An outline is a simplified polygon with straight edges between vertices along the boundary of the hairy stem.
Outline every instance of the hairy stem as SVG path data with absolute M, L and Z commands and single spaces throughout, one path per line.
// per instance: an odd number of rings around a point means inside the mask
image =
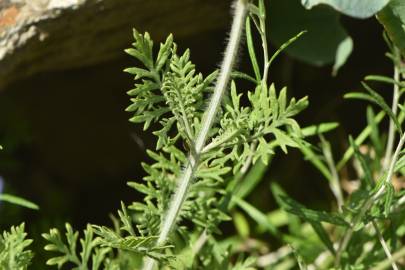
M 186 168 L 178 182 L 178 187 L 171 200 L 168 211 L 163 219 L 159 236 L 156 245 L 159 246 L 165 244 L 171 231 L 175 224 L 183 204 L 186 198 L 188 189 L 193 179 L 195 171 L 199 164 L 201 152 L 207 141 L 209 132 L 214 122 L 227 86 L 238 52 L 243 30 L 248 5 L 247 0 L 235 0 L 235 11 L 229 41 L 226 49 L 224 58 L 220 68 L 220 73 L 215 86 L 214 92 L 209 103 L 207 110 L 204 115 L 201 128 L 197 136 L 194 146 L 194 151 L 191 151 Z M 153 259 L 148 257 L 144 266 L 144 270 L 153 270 L 155 263 Z

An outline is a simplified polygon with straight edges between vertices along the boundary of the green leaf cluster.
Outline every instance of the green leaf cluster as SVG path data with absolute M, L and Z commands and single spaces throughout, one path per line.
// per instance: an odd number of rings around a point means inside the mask
M 104 269 L 120 269 L 118 268 L 114 268 L 108 259 L 110 255 L 110 249 L 108 248 L 101 247 L 100 242 L 100 238 L 95 237 L 93 228 L 89 225 L 87 227 L 84 231 L 84 236 L 80 240 L 80 247 L 78 246 L 79 232 L 73 230 L 70 224 L 66 223 L 65 227 L 66 231 L 64 239 L 58 229 L 51 229 L 49 233 L 45 233 L 41 236 L 50 243 L 45 246 L 45 250 L 61 254 L 48 260 L 46 264 L 51 266 L 56 265 L 60 269 L 65 265 L 69 265 L 71 269 L 82 270 L 93 269 L 91 270 Z
M 32 244 L 32 240 L 26 238 L 27 234 L 25 231 L 25 224 L 23 223 L 18 226 L 12 226 L 10 231 L 4 231 L 0 236 L 0 268 L 6 270 L 26 270 L 29 266 L 33 257 L 33 251 L 26 249 Z

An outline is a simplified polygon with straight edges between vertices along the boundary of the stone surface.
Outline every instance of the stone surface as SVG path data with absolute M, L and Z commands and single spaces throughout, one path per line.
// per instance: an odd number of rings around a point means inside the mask
M 223 28 L 227 22 L 230 1 L 202 0 L 0 0 L 0 91 L 9 83 L 37 73 L 55 70 L 61 70 L 91 65 L 111 60 L 123 54 L 123 50 L 131 44 L 131 29 L 134 27 L 141 31 L 153 30 L 152 36 L 157 41 L 161 40 L 170 32 L 174 32 L 176 37 L 181 38 L 206 31 Z

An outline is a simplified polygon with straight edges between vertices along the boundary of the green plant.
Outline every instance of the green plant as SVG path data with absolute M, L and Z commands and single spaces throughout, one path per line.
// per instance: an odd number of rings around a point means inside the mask
M 156 129 L 153 133 L 157 136 L 156 151 L 148 151 L 149 156 L 156 161 L 153 165 L 142 165 L 148 174 L 144 184 L 130 181 L 129 185 L 145 195 L 144 203 L 135 202 L 128 207 L 138 226 L 123 205 L 119 214 L 120 220 L 119 231 L 93 225 L 93 231 L 101 237 L 97 244 L 145 256 L 144 269 L 154 269 L 155 262 L 177 268 L 204 266 L 219 269 L 232 267 L 228 259 L 231 254 L 225 249 L 216 251 L 216 256 L 208 255 L 210 250 L 217 247 L 215 235 L 221 222 L 228 219 L 229 208 L 234 201 L 232 189 L 243 189 L 245 175 L 251 164 L 261 161 L 265 164 L 278 146 L 286 153 L 288 147 L 297 147 L 303 143 L 301 130 L 297 122 L 292 118 L 307 106 L 307 99 L 303 98 L 297 101 L 293 98 L 288 101 L 285 87 L 278 94 L 274 85 L 267 86 L 269 67 L 280 51 L 286 47 L 298 37 L 293 38 L 270 58 L 267 46 L 264 2 L 260 0 L 257 6 L 242 0 L 236 2 L 234 20 L 228 45 L 220 71 L 211 74 L 205 78 L 195 71 L 195 67 L 190 61 L 190 51 L 179 54 L 171 35 L 162 45 L 154 58 L 153 43 L 148 34 L 142 35 L 134 30 L 134 45 L 126 51 L 143 64 L 144 68 L 130 68 L 125 71 L 134 75 L 137 82 L 134 89 L 128 92 L 133 103 L 127 110 L 135 113 L 132 122 L 143 123 L 145 131 L 152 126 Z M 232 72 L 248 11 L 251 19 L 246 20 L 249 50 L 256 78 L 240 72 Z M 252 44 L 251 21 L 259 31 L 263 43 L 264 67 L 260 70 Z M 248 91 L 245 98 L 237 89 L 235 80 L 230 83 L 230 97 L 224 99 L 230 77 L 247 79 L 253 83 L 254 91 Z M 47 264 L 62 263 L 74 260 L 68 248 L 48 247 L 47 249 L 57 250 L 65 254 L 60 260 L 50 259 Z M 246 269 L 253 261 L 248 259 L 244 263 L 239 261 L 233 267 Z M 72 234 L 68 229 L 67 237 L 69 245 L 74 250 Z M 56 231 L 43 236 L 50 241 L 52 235 L 58 239 Z M 244 98 L 248 105 L 241 105 L 241 98 Z M 206 106 L 206 99 L 211 100 Z M 216 81 L 215 87 L 211 86 Z
M 88 225 L 80 237 L 67 222 L 65 237 L 55 228 L 42 236 L 48 243 L 44 249 L 58 255 L 47 260 L 48 265 L 65 269 L 258 269 L 387 269 L 401 269 L 404 265 L 404 238 L 405 232 L 404 189 L 395 185 L 393 181 L 405 174 L 404 135 L 402 124 L 405 118 L 405 107 L 401 103 L 405 91 L 402 35 L 403 13 L 398 12 L 404 5 L 398 1 L 373 1 L 368 8 L 349 1 L 302 1 L 308 8 L 323 2 L 354 17 L 366 17 L 376 14 L 386 30 L 385 38 L 390 51 L 387 55 L 393 62 L 395 72 L 393 78 L 375 75 L 366 77 L 363 86 L 367 92 L 346 93 L 345 98 L 366 100 L 377 107 L 368 106 L 366 113 L 367 127 L 355 138 L 349 137 L 346 151 L 336 163 L 335 144 L 328 140 L 328 133 L 338 127 L 337 123 L 323 123 L 302 128 L 294 118 L 309 105 L 307 97 L 297 99 L 288 97 L 286 87 L 278 91 L 274 84 L 269 84 L 270 66 L 283 50 L 300 54 L 296 47 L 290 47 L 304 32 L 299 33 L 285 42 L 271 56 L 269 51 L 265 1 L 236 0 L 231 31 L 223 62 L 219 70 L 205 76 L 197 72 L 189 50 L 180 52 L 171 34 L 157 49 L 148 33 L 142 34 L 134 30 L 134 44 L 126 52 L 137 60 L 138 66 L 125 69 L 136 79 L 135 87 L 128 92 L 132 103 L 126 110 L 132 113 L 131 122 L 143 125 L 145 131 L 151 131 L 156 137 L 156 148 L 147 152 L 153 163 L 142 165 L 146 173 L 143 182 L 134 181 L 127 184 L 144 196 L 144 200 L 126 205 L 122 203 L 117 217 L 112 217 L 113 227 Z M 282 186 L 273 181 L 266 184 L 264 175 L 278 151 L 286 153 L 293 147 L 320 172 L 328 183 L 335 199 L 328 211 L 311 209 L 289 196 Z M 31 242 L 25 239 L 24 224 L 4 233 L 0 240 L 0 263 L 4 269 L 26 269 L 33 254 L 26 249 Z M 269 187 L 278 206 L 275 210 L 265 213 L 248 200 L 260 183 Z M 247 50 L 252 67 L 251 75 L 236 70 L 235 63 L 242 38 L 245 31 Z M 350 54 L 352 41 L 342 33 L 343 47 L 337 49 L 334 68 L 336 72 Z M 385 83 L 393 86 L 393 101 L 389 106 L 382 96 L 371 87 L 371 83 Z M 348 183 L 356 188 L 345 188 L 341 173 L 343 169 L 352 171 Z M 221 225 L 233 223 L 234 234 L 221 235 Z M 387 115 L 390 120 L 387 137 L 382 131 L 382 121 Z M 262 46 L 259 59 L 254 43 L 258 38 Z M 13 200 L 29 207 L 25 201 Z M 248 90 L 242 89 L 242 85 L 248 85 Z

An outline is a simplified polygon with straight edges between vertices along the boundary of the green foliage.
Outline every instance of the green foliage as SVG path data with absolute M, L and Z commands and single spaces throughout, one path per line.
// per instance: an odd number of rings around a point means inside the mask
M 125 205 L 121 203 L 122 210 L 118 211 L 119 218 L 122 224 L 118 229 L 118 232 L 104 226 L 98 226 L 94 225 L 93 228 L 96 234 L 100 236 L 99 242 L 98 242 L 101 246 L 106 247 L 116 248 L 134 254 L 151 257 L 159 261 L 166 261 L 171 257 L 161 252 L 170 246 L 166 246 L 156 247 L 154 244 L 157 238 L 153 236 L 137 236 L 135 233 L 135 229 L 132 224 L 133 222 L 131 218 L 128 214 Z
M 154 128 L 153 132 L 157 137 L 156 151 L 148 151 L 148 155 L 154 160 L 154 164 L 142 164 L 147 174 L 144 184 L 130 181 L 129 185 L 145 196 L 144 202 L 135 202 L 128 207 L 135 215 L 136 230 L 131 226 L 132 222 L 124 209 L 120 214 L 121 224 L 127 224 L 129 236 L 119 235 L 104 227 L 95 227 L 104 244 L 121 250 L 148 251 L 146 255 L 168 265 L 175 263 L 166 254 L 175 253 L 179 246 L 169 252 L 170 246 L 150 246 L 156 239 L 165 221 L 164 217 L 171 206 L 172 195 L 176 190 L 183 169 L 194 157 L 194 144 L 199 130 L 204 123 L 205 100 L 212 94 L 212 84 L 217 75 L 216 71 L 205 78 L 195 70 L 195 66 L 191 63 L 189 50 L 179 54 L 171 36 L 160 47 L 155 58 L 153 52 L 153 43 L 148 34 L 142 35 L 134 30 L 134 45 L 127 52 L 139 60 L 143 67 L 129 68 L 125 70 L 134 75 L 137 82 L 134 89 L 128 92 L 133 103 L 127 110 L 134 113 L 131 121 L 144 124 L 144 129 Z M 220 222 L 229 219 L 227 211 L 227 189 L 236 183 L 228 180 L 241 172 L 246 164 L 255 163 L 260 159 L 265 165 L 278 146 L 286 153 L 288 147 L 297 147 L 302 138 L 300 126 L 293 118 L 308 106 L 307 97 L 298 100 L 294 98 L 288 99 L 285 87 L 278 94 L 274 85 L 267 87 L 266 82 L 249 79 L 255 83 L 253 91 L 248 91 L 246 97 L 238 89 L 235 81 L 230 84 L 230 97 L 222 105 L 218 119 L 209 133 L 209 141 L 202 149 L 194 174 L 194 179 L 187 191 L 187 196 L 180 206 L 174 230 L 168 243 L 175 244 L 176 234 L 191 242 L 190 235 L 206 232 L 212 240 Z M 213 267 L 220 267 L 222 259 L 215 259 L 206 257 L 202 260 Z M 262 2 L 257 8 L 258 20 L 263 20 L 264 7 Z M 258 78 L 265 76 L 259 74 L 258 66 L 254 63 Z M 239 77 L 244 78 L 250 77 L 239 72 Z M 249 53 L 255 55 L 252 46 Z M 223 250 L 221 257 L 226 256 Z M 248 26 L 248 34 L 252 30 Z M 154 251 L 160 251 L 157 256 Z M 245 267 L 243 262 L 239 267 Z M 208 244 L 202 249 L 209 248 Z
M 308 104 L 307 98 L 303 98 L 297 101 L 293 98 L 287 103 L 286 88 L 281 89 L 279 96 L 277 96 L 274 85 L 271 85 L 269 89 L 262 90 L 261 86 L 257 86 L 254 92 L 248 92 L 248 97 L 251 107 L 244 107 L 240 106 L 240 100 L 243 94 L 238 94 L 234 82 L 231 86 L 231 102 L 225 106 L 224 115 L 220 123 L 221 126 L 218 133 L 206 147 L 203 152 L 214 151 L 219 151 L 223 153 L 229 150 L 230 154 L 221 158 L 221 163 L 228 159 L 236 163 L 234 167 L 234 173 L 240 169 L 249 157 L 253 157 L 253 161 L 260 159 L 267 165 L 269 155 L 273 154 L 274 145 L 278 145 L 285 152 L 287 152 L 287 147 L 298 147 L 294 139 L 299 140 L 301 134 L 300 127 L 293 117 L 303 110 Z M 257 141 L 257 148 L 252 151 L 250 145 L 252 141 Z M 270 135 L 275 139 L 273 142 L 265 138 Z
M 227 269 L 232 270 L 275 269 L 383 269 L 388 266 L 399 270 L 403 265 L 405 227 L 404 190 L 396 185 L 394 179 L 405 177 L 405 136 L 401 127 L 405 118 L 403 68 L 403 61 L 398 49 L 402 49 L 397 37 L 398 25 L 391 31 L 386 20 L 402 20 L 402 3 L 393 0 L 377 15 L 388 33 L 389 56 L 395 68 L 394 78 L 375 75 L 366 77 L 363 86 L 367 92 L 348 93 L 345 97 L 358 99 L 371 103 L 365 114 L 367 125 L 357 137 L 348 136 L 347 149 L 335 164 L 335 145 L 328 141 L 326 133 L 334 131 L 338 123 L 323 123 L 302 128 L 295 119 L 308 105 L 307 97 L 299 98 L 289 97 L 286 88 L 278 90 L 274 83 L 268 83 L 269 69 L 275 58 L 284 50 L 302 59 L 319 64 L 335 61 L 335 71 L 344 63 L 351 51 L 351 40 L 338 23 L 338 14 L 332 10 L 320 9 L 305 13 L 287 1 L 273 1 L 270 18 L 284 22 L 283 32 L 271 36 L 280 47 L 272 56 L 268 51 L 266 21 L 267 14 L 264 0 L 260 0 L 256 3 L 241 1 L 241 5 L 248 8 L 248 19 L 241 15 L 236 25 L 246 25 L 246 42 L 252 68 L 250 75 L 234 70 L 222 78 L 223 70 L 203 76 L 191 61 L 190 50 L 180 52 L 171 35 L 157 48 L 148 33 L 133 32 L 134 42 L 126 52 L 136 59 L 137 66 L 124 70 L 134 76 L 135 87 L 127 93 L 131 98 L 131 105 L 126 110 L 132 114 L 130 122 L 143 125 L 144 130 L 155 135 L 156 143 L 154 150 L 146 150 L 151 162 L 141 164 L 147 176 L 127 184 L 144 197 L 143 201 L 132 202 L 127 206 L 122 202 L 117 218 L 113 217 L 113 227 L 88 225 L 81 235 L 67 223 L 64 234 L 54 228 L 42 236 L 48 243 L 44 249 L 54 254 L 46 264 L 62 269 L 92 270 L 103 269 Z M 307 207 L 294 199 L 283 190 L 282 185 L 271 181 L 270 187 L 273 198 L 278 207 L 268 212 L 259 209 L 252 198 L 262 201 L 260 189 L 266 187 L 271 163 L 277 153 L 287 154 L 290 148 L 298 149 L 305 159 L 317 169 L 330 187 L 331 195 L 336 201 L 322 207 Z M 32 242 L 26 238 L 23 224 L 0 236 L 0 269 L 27 269 L 33 255 L 27 248 Z M 383 8 L 387 1 L 356 2 L 355 1 L 301 1 L 308 7 L 320 4 L 328 4 L 343 13 L 362 18 L 370 16 Z M 376 82 L 393 86 L 394 97 L 392 104 L 387 103 L 381 94 L 369 85 Z M 1 200 L 36 209 L 37 205 L 7 194 L 0 194 Z M 297 22 L 316 33 L 303 40 L 303 45 L 290 45 L 304 33 L 297 27 Z M 230 235 L 221 235 L 222 224 L 231 220 L 236 232 Z M 262 42 L 262 59 L 258 59 L 254 44 L 256 31 Z M 207 106 L 207 100 L 218 104 L 211 125 Z M 285 14 L 276 12 L 283 7 L 294 15 L 294 21 L 285 21 Z M 201 131 L 207 129 L 208 133 L 201 147 L 197 147 Z M 312 47 L 321 36 L 330 44 L 319 45 L 322 50 Z M 382 121 L 387 114 L 389 123 L 388 135 L 384 134 Z M 301 186 L 310 184 L 308 179 L 297 179 L 298 192 Z M 219 82 L 226 86 L 224 95 L 219 93 L 215 84 Z M 236 45 L 226 56 L 236 56 Z M 344 187 L 344 181 L 356 185 L 350 189 Z M 315 15 L 322 19 L 322 25 L 312 20 Z M 186 196 L 176 197 L 181 190 Z M 245 84 L 239 84 L 239 80 L 246 80 Z
M 65 265 L 75 266 L 70 269 L 85 270 L 90 269 L 94 270 L 101 269 L 114 269 L 110 264 L 108 259 L 109 248 L 100 247 L 100 239 L 94 236 L 94 231 L 89 224 L 84 231 L 84 237 L 80 241 L 80 249 L 78 245 L 79 232 L 73 230 L 70 224 L 66 223 L 65 228 L 66 228 L 65 241 L 57 229 L 51 229 L 49 233 L 44 233 L 42 236 L 50 243 L 45 246 L 45 250 L 60 253 L 59 256 L 50 259 L 45 263 L 48 265 L 56 265 L 60 269 Z
M 26 239 L 27 233 L 25 233 L 25 227 L 24 223 L 18 226 L 12 226 L 9 232 L 5 230 L 0 237 L 0 265 L 1 269 L 8 270 L 26 270 L 30 264 L 33 254 L 31 250 L 27 250 L 27 247 L 31 245 L 32 240 Z

